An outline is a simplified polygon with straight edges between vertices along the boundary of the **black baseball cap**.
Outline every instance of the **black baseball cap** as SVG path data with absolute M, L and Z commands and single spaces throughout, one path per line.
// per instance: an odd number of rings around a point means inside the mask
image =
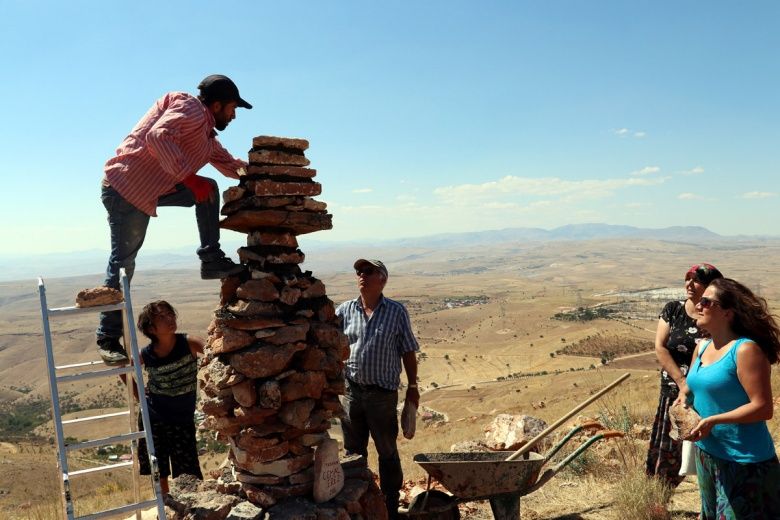
M 198 86 L 201 96 L 215 100 L 223 100 L 236 101 L 239 107 L 248 109 L 252 109 L 252 105 L 240 97 L 238 89 L 234 82 L 226 76 L 222 75 L 210 75 L 203 79 Z

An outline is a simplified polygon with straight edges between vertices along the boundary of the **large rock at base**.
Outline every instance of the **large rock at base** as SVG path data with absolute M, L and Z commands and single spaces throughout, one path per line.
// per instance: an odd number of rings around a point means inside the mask
M 233 506 L 225 520 L 264 520 L 266 516 L 263 510 L 250 502 L 245 501 Z
M 235 457 L 235 465 L 239 468 L 250 473 L 258 475 L 274 475 L 280 477 L 285 477 L 298 472 L 311 465 L 313 458 L 311 453 L 293 457 L 287 457 L 269 462 L 259 460 L 252 454 L 240 448 L 234 448 L 233 453 Z
M 282 502 L 268 510 L 268 520 L 317 520 L 318 516 L 315 504 L 308 500 L 304 499 L 295 499 Z
M 491 424 L 486 427 L 485 444 L 492 450 L 517 450 L 548 427 L 546 422 L 538 418 L 526 415 L 515 416 L 508 414 L 499 414 L 494 419 Z M 543 451 L 549 443 L 549 439 L 543 439 L 534 446 L 535 451 Z
M 269 508 L 276 504 L 276 499 L 269 493 L 265 491 L 263 487 L 256 486 L 245 482 L 242 486 L 242 490 L 251 502 L 259 505 L 263 508 Z
M 216 489 L 216 481 L 199 481 L 190 475 L 183 475 L 174 479 L 171 483 L 171 491 L 165 503 L 178 514 L 185 518 L 195 520 L 225 520 L 232 509 L 241 501 L 240 497 L 219 493 Z
M 247 233 L 260 228 L 280 228 L 289 230 L 297 234 L 304 234 L 332 228 L 332 215 L 328 214 L 309 212 L 296 212 L 273 210 L 243 210 L 227 217 L 220 222 L 221 228 Z
M 321 503 L 327 501 L 336 496 L 342 490 L 344 483 L 344 473 L 339 461 L 339 451 L 338 442 L 333 439 L 327 439 L 318 446 L 315 453 L 314 466 L 314 480 L 313 497 L 316 503 Z
M 384 496 L 374 480 L 372 479 L 368 481 L 368 488 L 359 501 L 364 514 L 365 515 L 370 515 L 371 520 L 387 520 L 388 516 Z
M 251 378 L 263 378 L 278 374 L 287 367 L 295 353 L 306 348 L 306 343 L 296 343 L 277 346 L 270 346 L 252 347 L 231 355 L 230 356 L 230 364 L 235 370 L 244 375 Z
M 350 516 L 345 509 L 335 504 L 329 503 L 317 505 L 317 520 L 350 520 Z
M 332 499 L 335 503 L 343 505 L 350 514 L 357 514 L 363 511 L 360 501 L 363 496 L 368 489 L 369 485 L 368 481 L 357 479 L 347 479 L 344 483 L 342 490 Z M 385 509 L 385 515 L 387 510 L 384 507 L 380 509 Z

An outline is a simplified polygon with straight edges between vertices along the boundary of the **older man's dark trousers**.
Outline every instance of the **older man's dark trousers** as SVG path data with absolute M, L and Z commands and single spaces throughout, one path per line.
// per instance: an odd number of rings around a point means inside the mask
M 379 466 L 380 487 L 386 499 L 389 518 L 393 519 L 398 517 L 399 494 L 403 479 L 401 464 L 397 448 L 398 424 L 397 413 L 398 395 L 397 391 L 386 390 L 373 385 L 359 385 L 347 379 L 346 386 L 346 393 L 342 401 L 346 412 L 341 422 L 346 454 L 360 454 L 367 458 L 367 450 L 369 434 L 373 440 L 378 454 Z

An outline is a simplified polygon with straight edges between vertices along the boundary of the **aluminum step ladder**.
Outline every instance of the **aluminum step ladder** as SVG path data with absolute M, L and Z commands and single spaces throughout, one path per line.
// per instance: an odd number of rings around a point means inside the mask
M 67 520 L 90 520 L 113 517 L 135 511 L 136 519 L 140 520 L 142 510 L 156 506 L 159 520 L 166 519 L 159 477 L 159 471 L 153 443 L 132 308 L 129 280 L 124 269 L 119 270 L 124 301 L 117 304 L 84 308 L 76 307 L 48 308 L 45 287 L 42 277 L 38 279 L 44 339 L 54 427 L 58 450 L 58 468 L 61 479 L 61 493 L 64 515 Z M 50 318 L 86 313 L 96 313 L 122 310 L 124 327 L 124 344 L 131 356 L 131 364 L 120 367 L 106 367 L 101 360 L 60 366 L 55 365 Z M 120 376 L 126 381 L 128 410 L 124 411 L 63 421 L 59 397 L 59 384 L 89 379 Z M 73 498 L 71 491 L 71 478 L 132 466 L 135 503 L 81 516 L 75 516 Z M 132 461 L 110 464 L 74 471 L 69 470 L 68 453 L 76 450 L 130 442 Z M 111 419 L 123 416 L 128 418 L 128 433 L 82 442 L 66 442 L 62 427 L 70 424 Z M 141 501 L 139 468 L 136 453 L 137 441 L 141 438 L 145 438 L 150 461 L 152 486 L 155 498 Z M 134 413 L 133 377 L 136 381 L 144 431 L 138 431 Z M 78 372 L 64 375 L 57 374 L 74 370 Z

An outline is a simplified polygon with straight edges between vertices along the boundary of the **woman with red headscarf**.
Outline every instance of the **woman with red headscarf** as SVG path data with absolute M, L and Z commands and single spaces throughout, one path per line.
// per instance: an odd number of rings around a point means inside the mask
M 651 436 L 646 465 L 646 473 L 650 476 L 656 476 L 671 488 L 676 488 L 685 477 L 679 475 L 683 441 L 672 439 L 669 434 L 671 427 L 669 408 L 677 398 L 680 390 L 686 390 L 685 378 L 691 363 L 694 350 L 697 344 L 706 334 L 696 323 L 697 314 L 696 307 L 709 283 L 718 278 L 722 278 L 720 271 L 711 264 L 703 263 L 692 266 L 685 274 L 685 283 L 686 299 L 681 301 L 672 301 L 666 304 L 659 317 L 655 342 L 655 350 L 661 369 L 661 381 L 660 396 Z

